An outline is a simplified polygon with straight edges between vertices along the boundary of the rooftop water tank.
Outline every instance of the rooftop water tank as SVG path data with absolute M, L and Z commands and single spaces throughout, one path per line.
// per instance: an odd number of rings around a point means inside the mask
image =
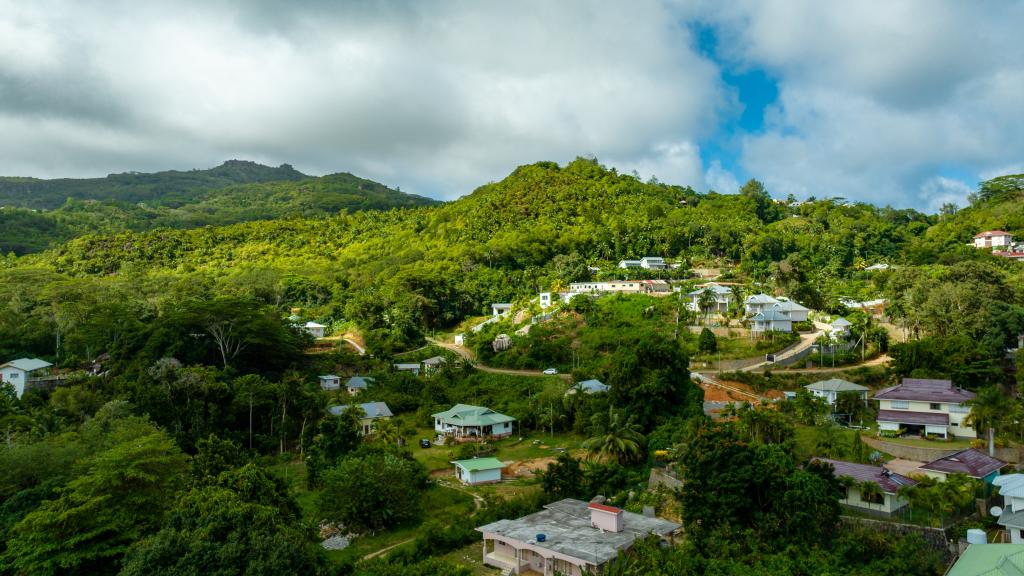
M 536 540 L 538 543 L 545 542 L 546 540 L 546 535 L 542 533 L 538 533 L 536 536 Z
M 987 536 L 984 530 L 975 528 L 967 530 L 967 534 L 966 536 L 968 543 L 973 545 L 980 544 L 987 544 Z

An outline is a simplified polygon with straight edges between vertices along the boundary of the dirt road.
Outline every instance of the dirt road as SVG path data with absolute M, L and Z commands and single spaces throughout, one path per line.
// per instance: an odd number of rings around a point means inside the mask
M 491 367 L 483 364 L 477 361 L 471 351 L 461 346 L 431 338 L 426 339 L 431 343 L 444 348 L 457 354 L 477 369 L 485 372 L 518 376 L 539 377 L 547 376 L 540 370 L 526 370 L 499 368 Z M 557 376 L 568 382 L 572 382 L 572 376 L 569 374 L 558 374 Z

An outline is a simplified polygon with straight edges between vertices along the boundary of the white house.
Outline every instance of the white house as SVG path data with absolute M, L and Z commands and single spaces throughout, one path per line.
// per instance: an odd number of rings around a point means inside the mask
M 779 303 L 780 301 L 771 296 L 761 293 L 759 294 L 751 295 L 745 299 L 744 305 L 745 313 L 748 315 L 753 315 L 763 311 Z
M 637 540 L 653 535 L 669 541 L 681 525 L 663 519 L 630 512 L 598 502 L 587 502 L 571 499 L 565 499 L 545 505 L 543 510 L 517 519 L 502 519 L 477 528 L 483 535 L 483 564 L 501 569 L 504 574 L 525 574 L 579 576 L 585 573 L 600 574 L 605 564 L 619 556 L 620 552 L 629 550 Z
M 363 416 L 360 420 L 361 430 L 361 434 L 366 435 L 370 434 L 374 429 L 375 421 L 382 419 L 390 419 L 393 415 L 386 403 L 382 402 L 369 402 L 356 405 L 363 411 Z M 350 408 L 347 404 L 338 406 L 333 406 L 328 409 L 330 413 L 336 416 L 340 415 Z
M 840 394 L 845 393 L 856 393 L 862 400 L 866 401 L 869 388 L 838 378 L 833 378 L 809 384 L 805 387 L 811 394 L 827 401 L 830 405 L 834 405 Z
M 774 308 L 769 309 L 755 314 L 751 319 L 751 332 L 755 334 L 761 334 L 767 332 L 792 332 L 792 320 L 789 314 L 778 310 Z
M 964 404 L 975 397 L 974 393 L 954 386 L 951 381 L 908 378 L 904 378 L 901 384 L 881 390 L 873 398 L 879 402 L 879 409 L 877 419 L 879 429 L 893 431 L 903 429 L 908 432 L 921 432 L 927 434 L 935 434 L 945 438 L 949 436 L 975 438 L 975 430 L 965 422 L 970 412 L 970 408 Z
M 305 331 L 315 338 L 324 338 L 326 326 L 312 321 L 309 321 L 302 327 Z
M 626 293 L 667 294 L 671 292 L 671 287 L 669 283 L 663 280 L 615 280 L 615 281 L 570 283 L 570 297 L 580 294 L 590 294 L 613 293 L 617 292 Z
M 668 268 L 668 266 L 663 257 L 648 257 L 650 256 L 641 258 L 640 263 L 640 268 L 655 270 L 662 270 Z
M 775 305 L 772 308 L 779 311 L 787 313 L 793 322 L 804 322 L 808 320 L 810 310 L 807 308 L 791 300 L 785 300 L 781 300 Z
M 326 375 L 319 375 L 319 383 L 321 388 L 328 391 L 332 390 L 336 390 L 340 388 L 340 377 L 332 374 Z
M 435 356 L 422 361 L 423 368 L 423 372 L 427 375 L 433 374 L 440 370 L 443 365 L 447 362 L 446 358 L 439 356 Z
M 621 260 L 618 264 L 618 268 L 622 269 L 633 268 L 637 268 L 641 267 L 641 260 Z
M 700 306 L 700 302 L 702 294 L 709 290 L 713 299 L 713 303 L 710 309 L 712 312 L 721 313 L 727 312 L 733 300 L 734 296 L 730 288 L 716 283 L 708 283 L 687 294 L 689 301 L 688 308 L 692 311 L 701 312 Z
M 24 394 L 27 384 L 31 378 L 40 376 L 46 369 L 52 366 L 52 364 L 40 359 L 36 359 L 20 358 L 0 365 L 0 382 L 10 383 L 14 388 L 16 396 L 19 398 Z
M 1013 236 L 1008 232 L 1000 230 L 982 232 L 974 236 L 974 248 L 985 248 L 1008 247 L 1013 245 Z
M 512 424 L 516 419 L 484 407 L 462 404 L 457 404 L 448 410 L 433 414 L 435 431 L 442 435 L 452 436 L 457 440 L 480 440 L 488 438 L 503 438 L 512 435 Z
M 512 303 L 492 303 L 491 307 L 492 309 L 492 316 L 495 318 L 508 314 L 512 308 Z
M 885 514 L 891 514 L 907 505 L 908 501 L 897 494 L 901 487 L 916 485 L 916 481 L 881 467 L 815 457 L 816 461 L 830 464 L 833 468 L 835 477 L 839 479 L 847 478 L 850 485 L 843 483 L 840 502 L 847 506 L 865 509 Z M 878 485 L 878 494 L 864 493 L 861 488 L 862 484 L 869 482 Z
M 542 309 L 546 309 L 552 306 L 553 302 L 551 292 L 540 292 L 539 295 L 539 305 Z
M 450 462 L 455 466 L 455 475 L 463 484 L 470 485 L 478 485 L 497 482 L 501 481 L 501 471 L 506 464 L 495 458 L 491 457 L 484 458 L 475 458 Z
M 1005 527 L 1010 537 L 1010 542 L 1014 544 L 1024 544 L 1024 474 L 1015 473 L 1001 476 L 993 479 L 992 483 L 999 488 L 1000 495 L 1004 497 L 1004 503 L 1000 514 L 998 518 L 997 523 Z
M 831 323 L 831 333 L 834 338 L 847 337 L 850 333 L 850 328 L 852 324 L 844 318 L 840 317 Z
M 375 382 L 374 378 L 366 376 L 353 376 L 348 379 L 346 383 L 346 387 L 349 394 L 352 395 L 356 394 L 367 389 L 369 384 Z
M 421 363 L 395 363 L 394 366 L 395 370 L 401 372 L 409 372 L 416 376 L 420 374 L 421 367 Z

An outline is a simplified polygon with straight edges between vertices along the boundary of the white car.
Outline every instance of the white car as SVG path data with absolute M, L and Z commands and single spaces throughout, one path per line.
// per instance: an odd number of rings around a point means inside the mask
M 558 373 L 557 369 L 553 368 L 548 368 L 543 371 L 543 374 L 548 375 L 557 375 Z

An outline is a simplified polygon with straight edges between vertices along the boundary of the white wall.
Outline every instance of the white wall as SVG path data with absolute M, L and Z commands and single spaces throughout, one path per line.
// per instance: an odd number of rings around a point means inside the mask
M 475 484 L 489 482 L 496 482 L 501 480 L 501 470 L 499 467 L 498 469 L 463 472 L 468 484 Z
M 26 383 L 28 377 L 28 373 L 17 368 L 11 367 L 0 369 L 0 380 L 7 382 L 12 384 L 15 390 L 16 395 L 19 399 L 23 395 Z

